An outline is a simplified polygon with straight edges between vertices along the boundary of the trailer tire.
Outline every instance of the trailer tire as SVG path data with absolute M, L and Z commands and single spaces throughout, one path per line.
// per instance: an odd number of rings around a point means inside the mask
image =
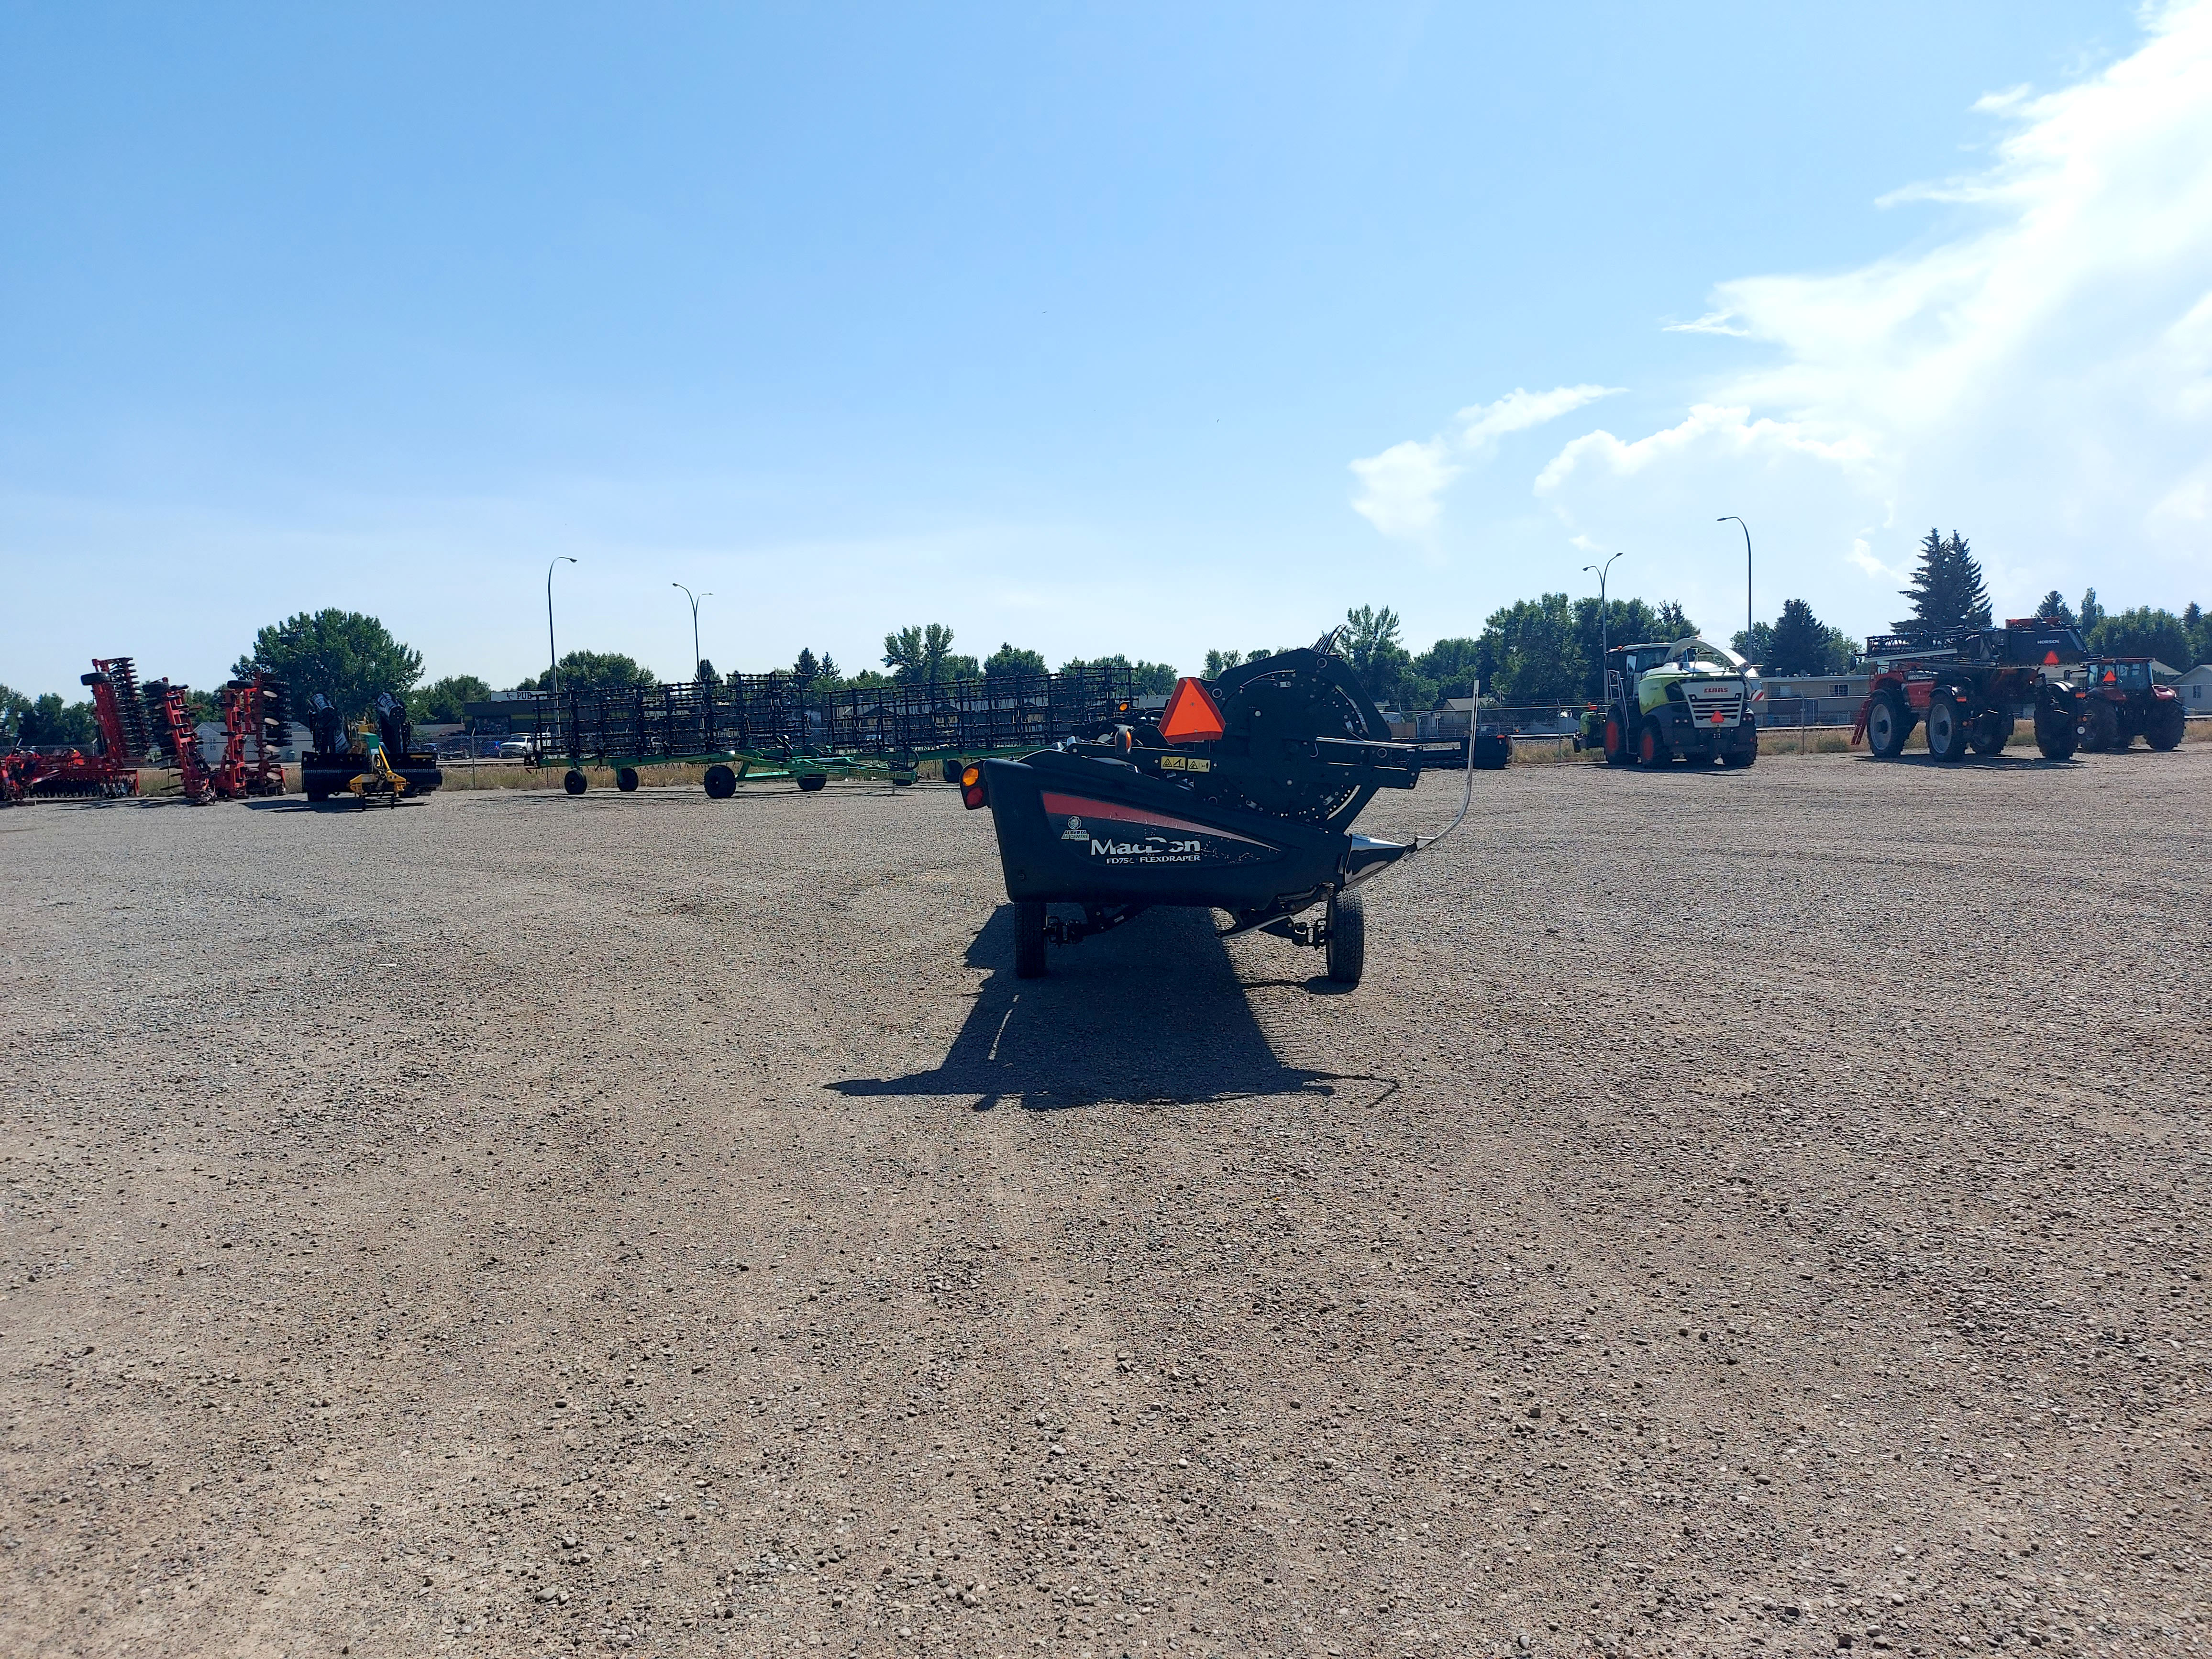
M 1617 767 L 1632 765 L 1635 759 L 1619 718 L 1609 715 L 1605 722 L 1603 732 L 1603 750 L 1607 764 Z
M 1912 718 L 1902 697 L 1893 688 L 1885 688 L 1872 697 L 1867 715 L 1866 728 L 1870 750 L 1875 757 L 1886 759 L 1895 758 L 1901 754 L 1912 726 Z
M 1014 905 L 1014 957 L 1015 975 L 1018 979 L 1036 979 L 1046 976 L 1046 904 L 1041 901 L 1017 901 Z
M 1327 976 L 1332 982 L 1356 987 L 1364 974 L 1364 902 L 1357 890 L 1340 888 L 1330 896 L 1327 915 L 1327 935 L 1324 955 Z
M 810 793 L 817 792 L 826 787 L 827 775 L 820 773 L 805 773 L 799 775 L 797 784 L 800 791 Z
M 581 770 L 571 768 L 563 775 L 562 786 L 566 793 L 573 796 L 583 795 L 587 787 L 587 781 L 585 775 Z
M 1656 717 L 1647 717 L 1640 728 L 1637 759 L 1642 767 L 1650 769 L 1661 769 L 1671 765 L 1674 759 L 1670 745 Z
M 1929 755 L 1934 760 L 1948 763 L 1961 760 L 1967 751 L 1969 723 L 1964 719 L 1959 702 L 1947 693 L 1937 693 L 1931 697 L 1925 719 Z
M 2185 734 L 2186 714 L 2182 704 L 2177 700 L 2156 703 L 2147 726 L 2146 738 L 2154 750 L 2171 750 L 2181 743 Z
M 635 793 L 639 787 L 639 776 L 635 768 L 623 767 L 617 769 L 616 780 L 618 790 L 623 793 Z
M 734 794 L 737 781 L 735 774 L 730 767 L 721 764 L 709 766 L 705 774 L 703 785 L 706 794 L 712 799 L 728 799 Z

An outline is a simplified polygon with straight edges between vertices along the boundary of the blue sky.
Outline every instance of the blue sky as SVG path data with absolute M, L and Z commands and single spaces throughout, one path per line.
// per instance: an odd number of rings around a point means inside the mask
M 2212 502 L 2212 12 L 2012 0 L 1951 4 L 1302 8 L 9 7 L 0 19 L 0 551 L 16 625 L 0 636 L 0 682 L 68 690 L 95 652 L 212 684 L 264 622 L 328 604 L 375 611 L 442 672 L 509 682 L 543 665 L 544 562 L 560 553 L 561 640 L 684 671 L 690 615 L 672 580 L 703 589 L 705 652 L 725 667 L 776 666 L 805 644 L 858 668 L 896 624 L 942 619 L 979 653 L 1006 638 L 1061 657 L 1117 650 L 1194 666 L 1206 648 L 1310 640 L 1355 602 L 1395 605 L 1416 647 L 1542 588 L 1586 591 L 1592 554 L 1625 547 L 1614 591 L 1681 599 L 1712 631 L 1741 625 L 1741 512 L 1759 541 L 1760 614 L 1799 594 L 1853 632 L 1885 625 L 1912 544 L 1932 522 L 1970 535 L 2003 605 L 2094 581 L 2108 603 L 2212 601 L 2205 529 Z

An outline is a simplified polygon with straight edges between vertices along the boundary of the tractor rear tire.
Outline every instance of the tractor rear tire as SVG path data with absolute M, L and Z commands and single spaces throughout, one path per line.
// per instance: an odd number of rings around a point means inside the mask
M 797 780 L 798 787 L 803 792 L 811 793 L 820 791 L 826 787 L 827 779 L 826 775 L 816 773 L 800 775 Z
M 635 768 L 623 767 L 617 769 L 616 781 L 618 790 L 623 793 L 635 793 L 639 787 L 639 776 Z
M 1946 693 L 1938 693 L 1931 697 L 1925 720 L 1929 758 L 1947 763 L 1962 759 L 1967 751 L 1969 726 L 1956 700 Z
M 1874 696 L 1867 719 L 1867 733 L 1870 750 L 1876 757 L 1889 759 L 1899 757 L 1912 727 L 1912 719 L 1903 699 L 1893 690 L 1886 689 Z
M 563 775 L 562 786 L 566 793 L 573 796 L 579 796 L 584 793 L 587 787 L 587 779 L 580 769 L 570 769 Z
M 1671 765 L 1674 758 L 1670 744 L 1656 717 L 1646 717 L 1638 735 L 1638 758 L 1639 765 L 1647 769 L 1662 769 Z
M 1036 979 L 1044 977 L 1047 972 L 1045 927 L 1047 906 L 1041 901 L 1018 901 L 1013 906 L 1015 976 L 1018 979 Z
M 1608 715 L 1604 724 L 1602 744 L 1606 763 L 1611 766 L 1624 767 L 1632 764 L 1636 759 L 1619 717 Z
M 2102 752 L 2124 747 L 2117 708 L 2112 701 L 2100 696 L 2091 696 L 2080 747 L 2088 752 Z
M 1338 889 L 1328 903 L 1325 965 L 1328 979 L 1335 983 L 1356 987 L 1364 974 L 1364 902 L 1356 889 Z
M 717 764 L 708 768 L 702 783 L 705 792 L 709 798 L 716 799 L 728 799 L 734 794 L 737 781 L 735 772 L 727 765 Z
M 2154 706 L 2147 726 L 2146 737 L 2153 749 L 2161 750 L 2172 750 L 2184 740 L 2186 726 L 2186 714 L 2182 704 L 2178 701 L 2159 702 Z

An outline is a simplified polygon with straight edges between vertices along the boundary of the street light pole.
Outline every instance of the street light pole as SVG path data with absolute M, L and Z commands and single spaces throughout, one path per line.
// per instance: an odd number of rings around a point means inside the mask
M 1604 676 L 1607 660 L 1609 657 L 1609 618 L 1607 598 L 1607 578 L 1611 564 L 1625 554 L 1619 551 L 1605 561 L 1603 566 L 1586 565 L 1582 569 L 1599 574 L 1601 585 L 1601 696 L 1604 697 Z
M 555 704 L 556 724 L 558 720 L 558 684 L 557 649 L 555 643 L 552 577 L 555 566 L 561 562 L 578 562 L 575 558 L 567 556 L 559 556 L 549 562 L 547 575 L 547 599 L 550 668 L 551 680 L 551 691 Z
M 689 587 L 679 582 L 672 582 L 672 586 L 683 591 L 690 599 L 694 629 L 694 650 L 693 658 L 695 680 L 698 676 L 699 665 L 702 659 L 700 653 L 698 621 L 698 605 L 704 598 L 713 597 L 711 591 L 693 596 Z
M 1752 592 L 1752 546 L 1747 526 L 1741 518 L 1735 515 L 1723 515 L 1715 521 L 1721 522 L 1732 520 L 1738 523 L 1745 538 L 1747 555 L 1747 622 L 1746 636 L 1747 652 L 1753 642 L 1753 632 L 1754 626 Z

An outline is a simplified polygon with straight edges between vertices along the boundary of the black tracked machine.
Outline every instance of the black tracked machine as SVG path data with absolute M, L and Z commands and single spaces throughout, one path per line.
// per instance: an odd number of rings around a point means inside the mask
M 434 751 L 414 749 L 412 724 L 404 702 L 388 692 L 379 695 L 374 706 L 379 742 L 386 760 L 382 768 L 367 764 L 368 744 L 356 742 L 342 713 L 319 691 L 310 696 L 307 714 L 314 747 L 301 755 L 302 788 L 309 801 L 321 802 L 348 792 L 368 799 L 354 787 L 357 779 L 398 778 L 404 793 L 415 798 L 438 788 L 444 780 Z
M 1313 647 L 1252 659 L 1212 682 L 1179 680 L 1158 721 L 1111 725 L 1015 760 L 985 759 L 961 771 L 964 805 L 992 810 L 1016 930 L 1015 970 L 1021 978 L 1043 974 L 1047 944 L 1071 945 L 1160 905 L 1225 910 L 1232 920 L 1222 936 L 1257 929 L 1325 952 L 1328 978 L 1354 985 L 1364 969 L 1364 915 L 1357 884 L 1439 836 L 1403 844 L 1355 835 L 1350 826 L 1380 787 L 1413 788 L 1425 768 L 1465 768 L 1472 791 L 1468 744 L 1392 741 L 1386 723 L 1338 654 L 1334 632 Z M 1081 906 L 1080 921 L 1048 914 L 1053 903 Z

